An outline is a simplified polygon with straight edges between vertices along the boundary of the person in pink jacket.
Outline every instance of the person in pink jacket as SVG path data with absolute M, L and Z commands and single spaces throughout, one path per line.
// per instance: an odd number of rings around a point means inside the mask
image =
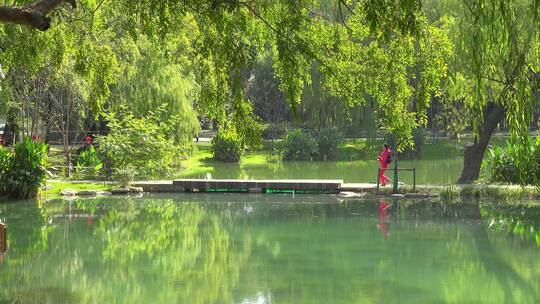
M 385 142 L 383 150 L 380 154 L 377 159 L 378 159 L 380 165 L 379 176 L 379 183 L 383 186 L 387 185 L 390 181 L 390 180 L 386 175 L 385 177 L 385 172 L 388 167 L 388 165 L 390 162 L 390 154 L 391 152 L 386 143 Z

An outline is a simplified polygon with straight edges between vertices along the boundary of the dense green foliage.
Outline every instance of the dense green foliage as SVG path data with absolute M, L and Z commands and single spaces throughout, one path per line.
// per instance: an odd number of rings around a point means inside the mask
M 8 171 L 11 166 L 11 162 L 13 157 L 12 153 L 9 149 L 5 148 L 2 146 L 0 146 L 0 194 L 2 194 L 6 192 L 7 179 L 6 181 Z
M 305 132 L 300 129 L 297 129 L 287 132 L 281 144 L 280 152 L 284 160 L 334 160 L 338 155 L 338 150 L 343 141 L 343 135 L 335 128 L 327 128 L 320 131 L 314 136 L 309 132 Z
M 129 166 L 133 166 L 137 172 L 137 176 L 142 177 L 165 176 L 172 172 L 179 164 L 183 152 L 175 145 L 171 130 L 175 124 L 172 121 L 160 121 L 162 109 L 155 112 L 149 112 L 149 115 L 141 118 L 136 118 L 131 112 L 124 110 L 118 113 L 112 113 L 106 116 L 110 131 L 107 136 L 98 136 L 97 141 L 99 147 L 98 152 L 104 164 L 109 171 L 119 170 Z
M 459 34 L 457 39 L 459 43 L 456 54 L 456 70 L 464 77 L 463 87 L 466 103 L 471 111 L 472 127 L 478 136 L 476 143 L 486 142 L 492 134 L 484 129 L 486 121 L 505 122 L 512 136 L 512 141 L 518 151 L 514 155 L 521 182 L 526 184 L 528 177 L 527 168 L 530 164 L 530 140 L 529 127 L 532 121 L 534 110 L 540 103 L 540 94 L 538 96 L 540 68 L 540 28 L 538 24 L 540 20 L 540 2 L 536 0 L 495 0 L 474 2 L 464 1 L 457 1 L 456 10 Z M 505 115 L 491 115 L 502 111 Z
M 369 31 L 377 41 L 389 36 L 405 36 L 417 32 L 423 25 L 417 18 L 420 12 L 420 1 L 397 1 L 385 4 L 374 1 L 346 6 L 327 1 L 309 1 L 298 3 L 283 0 L 270 2 L 258 0 L 246 2 L 226 1 L 211 2 L 191 1 L 178 2 L 147 0 L 138 2 L 122 1 L 114 4 L 84 0 L 66 21 L 62 15 L 56 16 L 60 21 L 44 34 L 31 32 L 24 28 L 8 25 L 0 33 L 0 39 L 10 41 L 26 41 L 7 50 L 7 60 L 2 63 L 10 76 L 15 69 L 31 66 L 29 79 L 49 65 L 54 72 L 61 67 L 72 66 L 77 76 L 83 79 L 88 92 L 84 99 L 96 117 L 118 102 L 127 103 L 138 116 L 157 104 L 168 103 L 172 114 L 181 109 L 186 118 L 184 130 L 194 130 L 188 98 L 195 97 L 199 113 L 215 120 L 220 125 L 231 123 L 249 145 L 253 138 L 254 118 L 250 103 L 246 98 L 246 83 L 249 78 L 248 70 L 256 63 L 259 54 L 272 56 L 273 73 L 279 81 L 279 87 L 293 109 L 298 108 L 305 85 L 311 82 L 311 64 L 317 63 L 328 81 L 344 82 L 345 76 L 328 68 L 334 63 L 323 57 L 340 55 L 325 47 L 346 38 L 344 30 L 361 22 L 365 40 L 370 40 Z M 355 13 L 346 14 L 346 24 L 312 15 L 313 9 L 327 11 L 337 18 L 338 4 L 339 10 L 347 8 Z M 20 101 L 11 93 L 13 87 L 6 83 L 9 99 L 16 103 Z M 19 0 L 12 4 L 21 6 L 28 1 Z M 360 46 L 364 43 L 356 37 L 350 37 Z M 401 14 L 392 13 L 396 8 Z M 66 24 L 72 18 L 77 21 Z M 153 46 L 158 41 L 160 48 Z M 178 135 L 182 139 L 186 132 Z M 365 75 L 370 78 L 376 75 Z
M 529 157 L 529 161 L 526 166 L 524 172 L 521 172 L 517 164 L 522 148 L 516 144 L 508 141 L 505 146 L 496 146 L 488 150 L 486 159 L 484 160 L 483 167 L 483 174 L 485 179 L 492 182 L 511 183 L 519 183 L 523 181 L 527 184 L 538 184 L 540 181 L 540 136 L 537 138 L 535 143 L 531 143 L 527 149 L 530 153 Z M 525 176 L 524 180 L 521 173 Z
M 483 123 L 497 106 L 505 111 L 502 122 L 520 151 L 515 161 L 524 182 L 529 161 L 528 127 L 537 120 L 540 95 L 540 30 L 538 26 L 540 7 L 538 0 L 447 0 L 374 0 L 352 1 L 313 0 L 187 1 L 131 0 L 109 1 L 77 1 L 77 9 L 57 8 L 52 16 L 55 21 L 49 30 L 41 32 L 13 24 L 0 24 L 0 63 L 5 79 L 0 80 L 0 115 L 16 132 L 28 135 L 62 133 L 64 142 L 69 141 L 68 134 L 90 129 L 106 132 L 108 122 L 104 114 L 128 108 L 136 119 L 144 119 L 161 106 L 160 123 L 170 126 L 164 136 L 178 148 L 186 150 L 200 129 L 199 121 L 210 122 L 214 129 L 235 129 L 241 148 L 257 147 L 264 123 L 268 128 L 267 136 L 273 138 L 287 128 L 303 128 L 317 135 L 319 130 L 334 128 L 347 137 L 368 136 L 371 143 L 383 131 L 394 135 L 398 149 L 409 159 L 421 155 L 420 129 L 456 136 L 471 130 L 488 142 L 492 132 L 484 132 Z M 318 142 L 317 152 L 308 157 L 332 158 L 334 143 Z M 26 6 L 31 0 L 0 1 L 0 5 Z M 474 151 L 481 159 L 485 148 Z M 65 155 L 69 158 L 68 145 L 64 145 Z
M 131 60 L 133 64 L 121 66 L 124 68 L 117 84 L 112 92 L 111 107 L 115 109 L 126 105 L 137 116 L 143 116 L 160 107 L 164 109 L 161 113 L 161 120 L 165 122 L 174 119 L 174 128 L 171 132 L 176 144 L 181 145 L 190 144 L 194 135 L 198 133 L 200 129 L 196 113 L 193 108 L 193 102 L 196 93 L 193 73 L 189 65 L 187 55 L 183 50 L 190 41 L 182 41 L 184 33 L 180 33 L 178 38 L 160 48 L 153 44 L 144 37 L 140 37 L 138 41 L 126 38 L 125 50 L 118 56 L 125 60 Z M 177 53 L 177 58 L 166 54 Z
M 91 145 L 90 147 L 83 151 L 77 156 L 76 161 L 76 165 L 75 169 L 78 175 L 84 178 L 89 179 L 94 179 L 98 177 L 103 165 L 97 154 L 95 147 Z
M 310 134 L 299 129 L 295 129 L 287 133 L 284 138 L 282 142 L 281 153 L 284 160 L 312 160 L 318 155 L 317 142 Z
M 212 140 L 211 144 L 212 144 L 211 148 L 213 157 L 215 160 L 227 162 L 239 162 L 245 151 L 245 147 L 244 144 L 236 130 L 230 128 L 228 129 L 220 130 L 217 134 Z
M 131 165 L 127 165 L 126 167 L 120 168 L 115 169 L 112 174 L 112 178 L 117 182 L 120 187 L 127 187 L 131 184 L 130 183 L 134 181 L 137 175 L 137 169 Z
M 405 159 L 421 159 L 423 150 L 425 145 L 426 137 L 427 137 L 426 130 L 423 128 L 417 128 L 412 132 L 414 145 L 410 146 L 405 149 L 402 154 Z
M 488 150 L 488 155 L 484 162 L 484 172 L 485 176 L 489 181 L 509 183 L 519 183 L 519 172 L 515 163 L 516 150 L 512 144 L 508 143 L 506 147 L 496 146 Z
M 331 160 L 336 159 L 338 153 L 338 149 L 342 143 L 343 139 L 342 134 L 335 128 L 327 128 L 322 130 L 317 134 L 317 139 L 318 153 L 320 160 Z
M 44 184 L 47 173 L 47 145 L 33 140 L 29 138 L 25 138 L 22 142 L 16 145 L 13 152 L 0 147 L 0 181 L 2 186 L 0 186 L 0 194 L 4 193 L 13 199 L 24 199 L 33 198 L 37 196 L 40 187 Z

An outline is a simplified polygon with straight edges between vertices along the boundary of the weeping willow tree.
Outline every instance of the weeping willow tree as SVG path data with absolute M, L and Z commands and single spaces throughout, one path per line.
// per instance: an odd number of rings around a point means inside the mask
M 105 30 L 103 11 L 97 11 L 88 19 L 88 13 L 96 9 L 97 5 L 91 1 L 83 2 L 69 17 L 76 21 L 69 23 L 60 23 L 45 32 L 39 32 L 27 27 L 0 24 L 0 62 L 6 77 L 0 84 L 3 88 L 0 98 L 0 107 L 6 114 L 8 122 L 13 129 L 21 129 L 26 132 L 24 125 L 17 122 L 25 118 L 17 113 L 24 101 L 16 95 L 17 91 L 24 90 L 35 80 L 45 74 L 44 82 L 49 83 L 62 78 L 64 83 L 59 85 L 68 86 L 78 82 L 88 94 L 84 96 L 85 106 L 93 113 L 99 113 L 110 96 L 110 88 L 117 80 L 118 62 L 112 48 L 110 31 Z M 36 99 L 32 100 L 37 110 L 45 109 L 46 97 L 41 100 Z M 56 95 L 47 86 L 40 90 L 43 96 Z M 70 76 L 66 78 L 62 75 L 66 70 L 70 70 Z M 13 3 L 23 5 L 28 1 L 12 1 Z M 36 125 L 43 125 L 40 120 Z M 15 79 L 21 77 L 21 82 Z M 38 130 L 37 126 L 32 131 Z
M 320 20 L 320 9 L 324 6 L 333 11 L 331 24 L 344 30 L 349 26 L 361 26 L 369 31 L 382 33 L 397 32 L 408 35 L 419 33 L 418 16 L 420 9 L 420 0 L 406 0 L 322 1 L 273 1 L 254 0 L 246 1 L 227 0 L 223 1 L 200 1 L 196 0 L 178 1 L 145 0 L 136 2 L 124 0 L 112 3 L 96 1 L 68 1 L 73 9 L 77 6 L 92 8 L 83 19 L 94 20 L 94 14 L 100 15 L 99 11 L 115 11 L 113 19 L 124 25 L 120 30 L 137 33 L 138 30 L 160 42 L 168 41 L 189 24 L 194 24 L 191 38 L 195 50 L 193 60 L 197 64 L 196 81 L 201 87 L 197 97 L 202 113 L 220 122 L 221 126 L 233 126 L 246 138 L 257 137 L 257 124 L 250 105 L 245 98 L 246 76 L 243 72 L 255 62 L 258 54 L 269 49 L 274 58 L 274 69 L 280 81 L 280 87 L 293 110 L 299 105 L 304 87 L 311 82 L 310 72 L 313 61 L 319 63 L 328 78 L 341 78 L 336 82 L 345 85 L 344 76 L 339 76 L 330 62 L 324 60 L 326 49 L 318 49 L 319 46 L 337 44 L 333 35 L 323 36 L 314 31 L 325 20 Z M 68 10 L 69 5 L 63 5 L 66 1 L 43 0 L 34 2 L 19 0 L 0 8 L 0 22 L 17 23 L 45 30 L 58 25 L 52 22 L 51 15 L 58 22 L 73 22 L 80 9 Z M 401 119 L 386 120 L 393 123 L 392 129 L 397 130 L 403 125 L 402 120 L 404 116 L 415 116 L 403 111 L 391 111 Z M 115 27 L 114 21 L 97 26 L 92 25 L 89 37 L 93 37 L 93 31 L 109 31 L 107 25 Z M 38 26 L 33 22 L 21 22 L 25 13 L 42 20 L 44 24 Z M 81 54 L 100 51 L 83 42 Z M 342 24 L 349 15 L 359 16 L 346 24 Z M 379 98 L 381 104 L 388 109 L 383 98 Z M 51 14 L 59 11 L 67 14 Z
M 540 0 L 511 0 L 481 1 L 461 0 L 456 7 L 458 11 L 457 15 L 460 32 L 457 57 L 462 63 L 466 80 L 472 80 L 472 90 L 475 94 L 467 101 L 472 114 L 472 122 L 476 135 L 474 142 L 465 149 L 464 166 L 459 182 L 470 182 L 478 178 L 484 153 L 491 137 L 498 124 L 505 121 L 510 130 L 512 141 L 518 143 L 519 151 L 516 165 L 523 174 L 525 167 L 529 164 L 530 146 L 529 126 L 532 121 L 534 110 L 539 105 L 533 94 L 538 86 L 540 71 L 540 18 Z
M 325 85 L 332 94 L 345 97 L 349 105 L 362 104 L 373 101 L 381 126 L 397 137 L 400 150 L 412 144 L 412 130 L 427 123 L 427 112 L 432 96 L 440 93 L 439 86 L 447 71 L 447 66 L 444 59 L 448 56 L 449 46 L 448 38 L 438 25 L 430 25 L 424 19 L 418 23 L 418 35 L 403 35 L 400 31 L 372 32 L 366 24 L 366 17 L 360 14 L 355 14 L 347 22 L 347 27 L 323 26 L 315 31 L 327 35 L 337 37 L 332 44 L 324 44 L 319 48 L 331 50 L 327 56 L 331 61 L 330 68 L 322 67 L 329 73 L 333 70 L 339 76 L 329 77 Z
M 158 1 L 146 0 L 135 3 L 126 1 L 119 2 L 132 24 L 149 36 L 168 37 L 184 27 L 187 19 L 195 23 L 194 37 L 195 61 L 197 66 L 196 81 L 200 86 L 198 98 L 200 113 L 216 120 L 224 127 L 231 127 L 237 130 L 243 138 L 258 138 L 257 125 L 251 106 L 246 100 L 245 88 L 249 76 L 245 71 L 255 64 L 259 54 L 270 52 L 273 58 L 273 68 L 280 83 L 280 88 L 294 112 L 300 104 L 304 89 L 311 84 L 311 68 L 316 63 L 325 77 L 336 85 L 327 85 L 326 89 L 332 87 L 334 96 L 358 100 L 366 92 L 351 94 L 357 76 L 391 82 L 396 72 L 405 73 L 407 64 L 389 71 L 381 70 L 380 62 L 370 61 L 372 74 L 358 76 L 358 69 L 350 69 L 340 59 L 342 51 L 348 51 L 338 46 L 343 43 L 360 48 L 363 42 L 355 41 L 356 37 L 347 34 L 349 28 L 363 31 L 364 42 L 370 39 L 378 41 L 388 37 L 417 35 L 420 31 L 420 1 L 412 0 L 372 1 L 313 1 L 264 1 L 260 0 L 242 1 Z M 389 130 L 400 131 L 404 144 L 410 143 L 410 135 L 405 134 L 413 129 L 417 119 L 414 109 L 409 107 L 411 100 L 411 92 L 403 92 L 403 106 L 391 106 L 394 87 L 379 85 L 377 91 L 382 92 L 376 102 L 386 110 L 383 124 L 390 123 Z M 400 77 L 399 81 L 407 82 L 408 76 Z M 372 51 L 381 45 L 372 43 Z M 387 53 L 386 63 L 389 56 L 400 55 Z M 333 36 L 332 29 L 340 33 Z M 328 60 L 329 56 L 334 56 L 334 60 Z M 415 45 L 411 41 L 410 50 Z M 331 11 L 328 15 L 324 10 Z M 377 35 L 370 36 L 375 31 Z
M 163 106 L 162 119 L 165 122 L 173 118 L 175 122 L 173 135 L 176 144 L 189 144 L 200 129 L 199 123 L 193 105 L 196 95 L 196 85 L 194 81 L 194 76 L 189 68 L 185 66 L 186 59 L 185 54 L 181 54 L 174 58 L 166 53 L 177 53 L 183 44 L 178 38 L 171 41 L 167 46 L 160 48 L 155 46 L 143 36 L 136 42 L 128 38 L 123 38 L 132 43 L 132 48 L 124 48 L 132 52 L 128 55 L 124 54 L 124 58 L 129 58 L 135 61 L 125 66 L 111 99 L 111 110 L 118 110 L 122 105 L 126 105 L 136 116 L 144 116 Z

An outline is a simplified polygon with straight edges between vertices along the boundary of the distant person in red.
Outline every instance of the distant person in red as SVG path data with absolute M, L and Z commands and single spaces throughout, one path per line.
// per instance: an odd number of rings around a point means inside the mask
M 386 210 L 391 207 L 391 205 L 385 201 L 381 201 L 379 207 L 379 223 L 378 227 L 382 234 L 384 238 L 388 238 L 389 236 L 389 231 L 387 226 L 388 220 L 387 212 Z
M 93 144 L 93 140 L 91 136 L 86 136 L 85 139 L 86 144 L 89 146 Z
M 390 181 L 390 179 L 386 176 L 385 175 L 385 171 L 388 167 L 388 164 L 391 162 L 390 155 L 391 152 L 386 143 L 385 142 L 383 150 L 380 154 L 377 159 L 378 159 L 380 165 L 379 178 L 379 183 L 383 186 L 387 185 Z

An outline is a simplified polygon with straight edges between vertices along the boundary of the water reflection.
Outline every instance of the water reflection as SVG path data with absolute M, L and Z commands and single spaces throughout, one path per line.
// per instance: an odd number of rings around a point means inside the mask
M 538 303 L 540 288 L 540 268 L 539 249 L 532 237 L 513 232 L 516 226 L 537 228 L 540 216 L 538 205 L 516 205 L 505 208 L 490 203 L 401 201 L 397 202 L 340 200 L 333 196 L 249 195 L 183 195 L 179 196 L 158 196 L 141 199 L 122 199 L 104 198 L 66 201 L 54 201 L 38 204 L 34 202 L 0 205 L 0 217 L 5 216 L 10 226 L 10 250 L 0 266 L 0 301 L 28 303 L 266 303 L 305 303 L 398 302 L 407 303 L 430 302 L 487 302 Z
M 391 207 L 391 205 L 385 201 L 381 201 L 379 205 L 379 223 L 378 227 L 382 234 L 384 238 L 388 238 L 389 236 L 388 221 L 387 209 Z
M 255 296 L 251 298 L 244 299 L 239 303 L 244 304 L 271 304 L 272 302 L 272 297 L 270 293 L 266 292 L 258 292 Z

